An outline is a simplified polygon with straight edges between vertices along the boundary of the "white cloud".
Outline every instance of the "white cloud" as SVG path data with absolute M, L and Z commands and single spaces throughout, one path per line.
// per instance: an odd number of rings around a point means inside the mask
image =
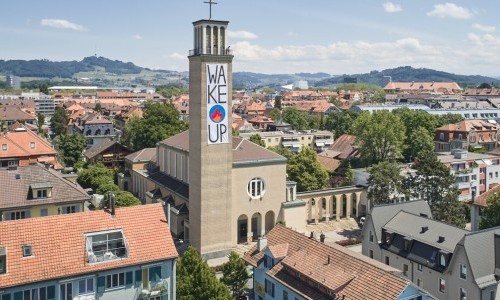
M 402 9 L 401 5 L 390 2 L 387 2 L 383 4 L 384 10 L 389 13 L 393 13 L 397 12 L 402 11 Z
M 473 17 L 474 15 L 475 14 L 468 9 L 457 5 L 453 3 L 446 3 L 444 4 L 438 4 L 434 5 L 434 10 L 431 11 L 426 14 L 429 16 L 433 16 L 443 18 L 449 17 L 459 19 L 469 19 Z
M 139 40 L 142 40 L 143 38 L 141 35 L 137 34 L 133 35 L 130 37 L 133 39 Z
M 496 27 L 494 26 L 481 25 L 481 24 L 476 23 L 472 25 L 473 28 L 478 30 L 480 31 L 487 32 L 491 33 L 496 31 Z
M 255 34 L 247 31 L 228 31 L 228 37 L 236 39 L 251 40 L 257 39 L 259 37 Z
M 68 29 L 78 31 L 83 31 L 87 30 L 86 28 L 81 25 L 65 20 L 61 19 L 42 19 L 40 23 L 41 25 L 42 26 L 55 28 L 62 29 Z
M 173 53 L 168 56 L 168 57 L 176 60 L 183 60 L 187 59 L 187 55 L 183 55 L 179 53 Z

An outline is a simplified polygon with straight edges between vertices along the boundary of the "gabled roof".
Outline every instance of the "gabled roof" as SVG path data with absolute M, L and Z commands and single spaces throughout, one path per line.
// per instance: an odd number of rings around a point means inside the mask
M 267 274 L 294 290 L 307 299 L 321 300 L 333 298 L 306 283 L 305 278 L 324 288 L 333 290 L 337 297 L 348 299 L 397 299 L 402 292 L 412 283 L 407 279 L 402 277 L 400 271 L 336 244 L 330 246 L 280 225 L 276 225 L 266 236 L 269 249 L 280 245 L 289 244 L 287 253 L 283 259 L 267 272 Z M 242 256 L 250 264 L 255 267 L 260 263 L 264 256 L 265 250 L 259 252 L 256 245 Z M 295 275 L 299 272 L 302 279 Z
M 495 195 L 500 192 L 500 185 L 495 183 L 491 185 L 492 186 L 491 189 L 488 190 L 482 194 L 476 197 L 475 198 L 473 202 L 472 200 L 468 203 L 475 205 L 477 205 L 482 207 L 486 207 L 488 206 L 487 199 Z
M 384 88 L 384 90 L 413 90 L 440 91 L 457 91 L 462 89 L 456 82 L 389 82 Z
M 114 146 L 121 148 L 122 150 L 126 150 L 131 151 L 123 145 L 112 139 L 106 139 L 106 140 L 88 149 L 84 152 L 84 156 L 88 159 L 91 159 L 105 151 L 110 148 Z
M 25 128 L 18 128 L 18 129 L 4 133 L 0 133 L 0 144 L 7 144 L 7 150 L 3 151 L 0 147 L 0 158 L 6 158 L 22 156 L 35 156 L 46 155 L 55 156 L 57 152 L 53 149 L 51 144 L 30 130 L 26 130 Z M 32 143 L 34 143 L 34 148 L 32 148 Z
M 18 107 L 16 106 L 0 106 L 0 120 L 8 120 L 25 121 L 29 120 L 32 121 L 36 120 L 36 117 L 30 114 L 25 112 Z
M 1 276 L 0 288 L 8 287 L 42 281 L 66 278 L 116 268 L 146 264 L 176 258 L 178 255 L 171 236 L 162 205 L 158 204 L 151 204 L 117 209 L 114 217 L 104 210 L 100 210 L 87 212 L 0 222 L 0 248 L 6 248 L 7 258 L 7 274 Z M 122 230 L 128 249 L 128 257 L 121 260 L 93 264 L 89 264 L 85 244 L 85 234 L 112 230 Z M 27 258 L 22 256 L 22 245 L 31 244 L 33 256 Z
M 156 154 L 156 148 L 145 148 L 143 149 L 133 153 L 126 156 L 125 159 L 134 163 L 137 162 L 147 162 L 155 160 Z
M 0 209 L 6 209 L 20 207 L 27 207 L 39 205 L 72 203 L 77 202 L 83 202 L 89 200 L 90 196 L 78 185 L 63 178 L 60 173 L 37 164 L 38 165 L 18 166 L 16 170 L 0 169 L 0 204 Z M 33 184 L 40 184 L 38 183 L 50 184 L 52 187 L 52 193 L 51 197 L 42 199 L 32 199 L 30 188 Z
M 426 201 L 422 200 L 417 200 L 411 201 L 389 204 L 381 205 L 377 205 L 373 207 L 366 221 L 367 222 L 371 220 L 374 226 L 376 240 L 379 241 L 382 239 L 382 227 L 397 214 L 401 211 L 404 211 L 418 215 L 423 214 L 427 215 L 429 218 L 433 216 L 432 215 L 430 208 Z
M 474 130 L 477 131 L 497 131 L 500 127 L 496 124 L 491 123 L 483 120 L 464 120 L 454 124 L 447 124 L 440 127 L 435 130 L 455 132 L 453 131 L 464 132 L 469 132 Z
M 351 157 L 355 157 L 359 156 L 358 150 L 355 146 L 355 136 L 346 134 L 343 134 L 335 140 L 333 144 L 328 149 L 333 151 L 329 153 L 325 153 L 325 156 L 328 156 L 338 154 L 333 157 L 340 159 L 346 159 Z

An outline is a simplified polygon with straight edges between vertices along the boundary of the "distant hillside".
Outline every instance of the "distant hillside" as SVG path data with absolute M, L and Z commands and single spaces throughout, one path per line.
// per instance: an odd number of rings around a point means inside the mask
M 233 72 L 233 85 L 237 88 L 248 88 L 271 87 L 276 87 L 293 83 L 300 80 L 305 80 L 311 83 L 329 78 L 332 76 L 325 73 L 307 73 L 285 74 L 266 74 L 247 72 Z
M 81 61 L 71 61 L 55 62 L 44 59 L 40 60 L 0 60 L 0 74 L 8 75 L 9 74 L 22 77 L 32 77 L 51 78 L 55 77 L 66 78 L 71 78 L 75 73 L 82 72 L 87 72 L 94 71 L 96 67 L 104 68 L 106 72 L 120 75 L 125 74 L 139 74 L 144 68 L 139 67 L 130 62 L 126 63 L 116 60 L 112 60 L 102 57 L 91 56 L 85 58 Z
M 316 82 L 314 86 L 321 87 L 344 83 L 343 82 L 344 77 L 350 77 L 357 78 L 358 82 L 373 84 L 381 86 L 385 86 L 389 80 L 389 75 L 392 81 L 401 82 L 421 81 L 452 82 L 457 82 L 461 87 L 472 86 L 476 86 L 482 83 L 489 83 L 500 84 L 500 80 L 495 78 L 477 75 L 460 75 L 424 68 L 414 68 L 409 66 L 405 66 L 379 71 L 371 71 L 370 73 L 335 76 L 327 79 Z

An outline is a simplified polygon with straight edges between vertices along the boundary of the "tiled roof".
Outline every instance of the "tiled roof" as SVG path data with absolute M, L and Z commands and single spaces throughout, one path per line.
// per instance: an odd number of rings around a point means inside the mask
M 500 185 L 495 183 L 496 184 L 492 184 L 492 187 L 484 193 L 476 197 L 475 198 L 473 202 L 471 200 L 469 203 L 480 206 L 485 207 L 487 207 L 488 206 L 487 199 L 495 195 L 500 192 Z
M 92 159 L 93 158 L 97 155 L 116 145 L 115 149 L 119 151 L 128 150 L 129 153 L 131 151 L 127 149 L 127 148 L 116 141 L 112 139 L 106 139 L 106 140 L 88 149 L 84 152 L 84 156 L 88 159 Z
M 0 150 L 0 158 L 6 158 L 22 156 L 35 156 L 48 155 L 55 156 L 56 152 L 48 142 L 30 130 L 22 129 L 17 129 L 17 130 L 4 133 L 0 133 L 0 144 L 7 144 L 7 151 Z M 34 148 L 31 148 L 32 143 L 34 143 Z
M 400 275 L 400 271 L 338 245 L 334 244 L 330 246 L 280 225 L 276 225 L 266 236 L 268 247 L 289 243 L 287 256 L 266 273 L 293 289 L 308 299 L 320 300 L 325 299 L 333 299 L 324 292 L 320 289 L 332 289 L 340 299 L 395 299 L 412 283 Z M 255 245 L 242 257 L 251 265 L 256 266 L 264 256 L 264 251 L 258 251 Z M 305 278 L 315 283 L 316 287 L 306 284 Z M 301 275 L 302 280 L 296 276 L 297 272 Z
M 440 127 L 436 130 L 445 131 L 450 131 L 469 132 L 473 130 L 478 131 L 497 131 L 499 128 L 498 124 L 494 124 L 483 120 L 464 120 L 454 124 L 447 124 Z
M 232 137 L 233 159 L 233 163 L 237 163 L 252 162 L 276 160 L 277 161 L 286 161 L 284 157 L 272 151 L 268 150 L 242 138 Z M 189 152 L 189 131 L 185 131 L 180 133 L 161 142 L 161 143 L 180 149 L 184 150 Z
M 14 120 L 21 121 L 32 120 L 36 120 L 36 117 L 30 114 L 25 112 L 18 107 L 16 106 L 1 106 L 0 109 L 0 120 Z
M 130 161 L 133 162 L 145 162 L 152 161 L 156 155 L 156 148 L 145 148 L 143 149 L 133 153 L 126 156 L 125 159 Z
M 329 149 L 340 153 L 336 156 L 337 158 L 342 159 L 346 159 L 351 157 L 355 157 L 359 156 L 358 150 L 354 147 L 355 143 L 355 136 L 346 134 L 343 134 L 335 140 L 333 144 L 329 147 Z
M 48 280 L 71 277 L 87 273 L 160 261 L 174 258 L 178 256 L 171 236 L 162 205 L 158 204 L 117 208 L 114 217 L 104 210 L 11 221 L 0 222 L 0 248 L 7 248 L 7 274 L 1 276 L 0 288 Z M 103 231 L 115 230 L 122 230 L 128 249 L 128 257 L 121 260 L 92 264 L 88 263 L 84 234 Z M 22 246 L 27 244 L 32 246 L 32 257 L 22 257 Z
M 91 199 L 88 195 L 79 185 L 72 183 L 61 177 L 60 173 L 46 168 L 40 165 L 31 165 L 27 166 L 19 166 L 16 170 L 0 169 L 0 209 L 4 209 L 20 207 L 26 207 L 40 205 L 52 204 L 56 203 L 58 204 L 78 202 L 82 202 Z M 30 185 L 38 183 L 50 183 L 52 186 L 52 195 L 50 198 L 38 199 L 31 199 Z M 21 178 L 16 180 L 16 175 Z
M 162 172 L 156 171 L 158 172 L 153 172 L 149 173 L 149 179 L 162 186 L 168 189 L 187 200 L 189 200 L 189 185 L 185 182 L 183 182 L 169 175 Z
M 457 91 L 462 89 L 456 82 L 389 82 L 384 88 L 384 90 L 394 90 L 398 89 L 403 90 L 432 90 L 436 91 L 438 90 L 442 90 Z
M 269 251 L 270 251 L 274 258 L 279 259 L 286 257 L 288 252 L 289 244 L 287 243 L 283 243 L 285 244 L 281 244 L 273 245 L 268 247 Z

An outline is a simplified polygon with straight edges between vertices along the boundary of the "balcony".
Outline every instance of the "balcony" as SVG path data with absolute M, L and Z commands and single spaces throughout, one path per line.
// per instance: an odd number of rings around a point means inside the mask
M 214 48 L 213 50 L 211 49 L 195 49 L 189 50 L 189 56 L 200 55 L 233 55 L 233 51 L 230 49 L 229 48 L 223 49 Z
M 88 262 L 92 264 L 95 263 L 99 263 L 127 258 L 128 256 L 128 251 L 124 237 L 122 231 L 113 231 L 109 232 L 92 234 L 88 234 L 86 238 L 86 247 L 88 258 Z
M 168 298 L 168 290 L 166 282 L 163 280 L 154 285 L 155 286 L 150 289 L 144 289 L 140 291 L 140 294 L 135 298 L 138 300 L 167 300 Z

